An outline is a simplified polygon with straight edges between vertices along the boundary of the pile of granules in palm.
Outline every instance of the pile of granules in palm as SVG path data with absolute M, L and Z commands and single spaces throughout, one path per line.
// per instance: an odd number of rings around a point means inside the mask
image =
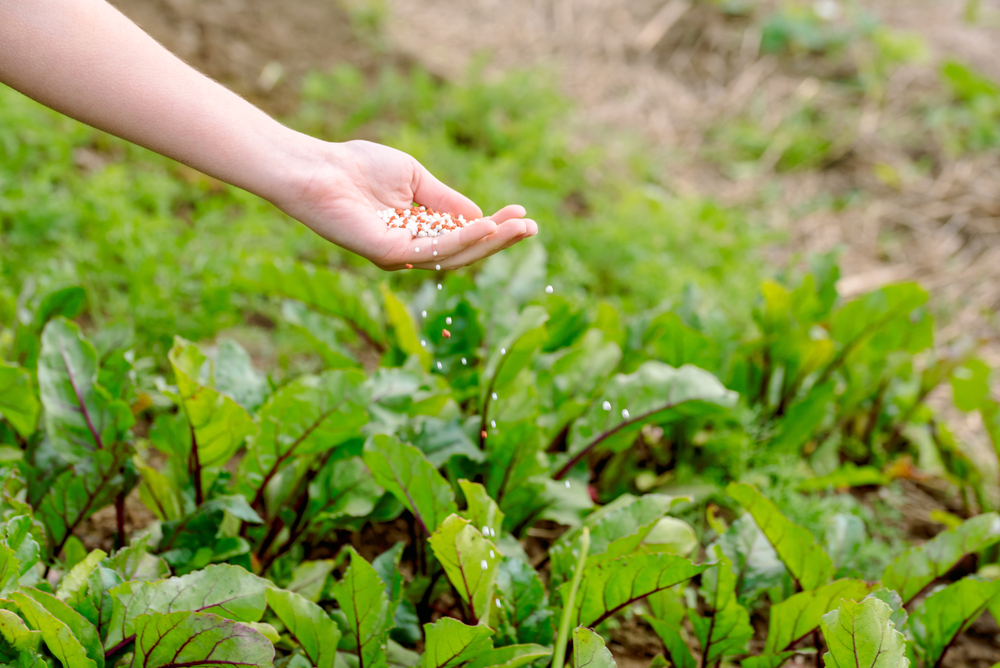
M 390 229 L 406 229 L 414 238 L 437 237 L 448 232 L 461 229 L 475 221 L 467 221 L 462 214 L 455 217 L 449 213 L 436 212 L 423 206 L 415 206 L 405 209 L 389 209 L 378 212 L 379 217 L 384 220 Z

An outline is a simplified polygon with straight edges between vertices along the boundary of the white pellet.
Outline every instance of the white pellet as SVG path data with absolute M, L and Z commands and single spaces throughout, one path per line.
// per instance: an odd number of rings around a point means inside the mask
M 437 368 L 442 371 L 443 367 L 441 362 L 437 362 Z
M 501 355 L 505 355 L 506 354 L 506 350 L 505 348 L 501 348 Z
M 481 569 L 484 571 L 488 570 L 488 562 L 485 560 L 481 560 Z
M 496 422 L 495 420 L 491 420 L 491 427 L 495 429 L 496 427 Z
M 446 323 L 447 325 L 451 325 L 452 323 L 452 319 L 449 315 L 449 317 L 446 317 Z
M 425 340 L 421 340 L 421 345 L 422 347 L 426 347 L 426 342 Z
M 628 419 L 629 417 L 629 412 L 627 409 L 623 409 L 622 412 L 622 416 L 624 419 Z
M 611 405 L 609 401 L 604 401 L 602 405 L 603 409 L 606 411 L 610 411 L 611 407 Z
M 435 266 L 436 270 L 440 271 L 441 270 L 441 266 L 440 264 L 436 264 Z M 436 251 L 435 254 L 436 256 Z
M 491 394 L 493 400 L 496 401 L 497 399 L 498 398 L 496 393 L 495 392 Z
M 421 312 L 421 316 L 424 318 L 428 317 L 427 316 L 427 312 L 428 311 L 424 310 Z
M 440 284 L 437 284 L 437 288 L 438 290 L 442 290 L 443 288 L 442 284 L 438 283 Z
M 545 292 L 548 294 L 552 294 L 554 291 L 553 286 L 549 285 L 545 288 Z
M 493 550 L 490 550 L 490 557 L 491 559 L 495 558 L 495 554 Z
M 570 483 L 567 479 L 567 481 L 565 481 L 565 486 L 568 490 L 570 487 Z
M 489 528 L 487 525 L 483 525 L 482 531 L 483 535 L 488 537 L 489 535 Z
M 463 365 L 467 365 L 467 361 L 465 357 L 461 358 L 461 362 Z
M 499 599 L 496 599 L 496 605 L 498 608 L 502 608 L 502 605 Z

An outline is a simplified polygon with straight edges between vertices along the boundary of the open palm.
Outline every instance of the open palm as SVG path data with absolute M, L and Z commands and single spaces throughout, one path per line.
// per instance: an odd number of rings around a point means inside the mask
M 482 212 L 471 200 L 443 184 L 408 154 L 382 145 L 363 141 L 353 141 L 340 144 L 330 144 L 330 156 L 294 201 L 276 202 L 281 208 L 325 238 L 368 259 L 381 268 L 388 270 L 402 269 L 408 264 L 423 269 L 451 269 L 467 265 L 493 254 L 537 233 L 536 222 L 526 219 L 523 207 L 511 205 L 482 220 Z M 406 230 L 389 228 L 376 212 L 387 209 L 407 208 L 415 202 L 436 210 L 464 216 L 468 220 L 477 220 L 460 230 L 441 235 L 433 245 L 431 239 L 415 238 Z

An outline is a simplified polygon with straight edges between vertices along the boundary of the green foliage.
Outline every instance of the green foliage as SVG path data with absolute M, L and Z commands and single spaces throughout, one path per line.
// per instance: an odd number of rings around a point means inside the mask
M 575 629 L 573 633 L 574 661 L 574 668 L 611 668 L 616 665 L 610 651 L 606 647 L 602 637 L 590 629 L 582 626 Z
M 822 630 L 831 650 L 823 656 L 828 665 L 841 668 L 851 666 L 868 666 L 872 668 L 905 668 L 910 664 L 904 656 L 904 638 L 890 620 L 891 608 L 880 600 L 866 597 L 862 602 L 846 601 L 838 608 L 824 615 L 822 619 Z

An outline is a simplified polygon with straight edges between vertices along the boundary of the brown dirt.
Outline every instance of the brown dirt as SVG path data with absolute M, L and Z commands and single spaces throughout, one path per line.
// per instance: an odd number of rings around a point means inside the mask
M 295 110 L 298 83 L 306 72 L 326 69 L 335 64 L 345 62 L 364 67 L 373 63 L 371 53 L 355 38 L 348 13 L 337 2 L 308 0 L 116 0 L 109 0 L 175 54 L 273 113 L 288 114 Z

